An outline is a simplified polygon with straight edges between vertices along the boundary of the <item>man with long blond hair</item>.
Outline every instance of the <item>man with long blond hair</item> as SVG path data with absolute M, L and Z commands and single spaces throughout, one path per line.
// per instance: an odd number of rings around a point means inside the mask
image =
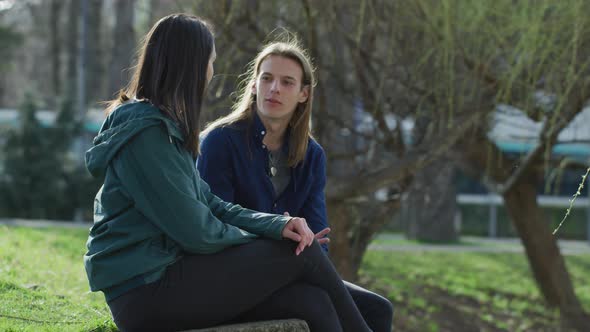
M 310 59 L 297 42 L 271 42 L 256 56 L 247 73 L 238 100 L 231 113 L 209 124 L 202 134 L 201 153 L 197 161 L 198 170 L 213 192 L 223 199 L 254 210 L 271 213 L 293 215 L 304 218 L 320 244 L 327 251 L 329 240 L 326 236 L 330 231 L 328 227 L 324 190 L 326 182 L 326 158 L 323 149 L 313 138 L 311 132 L 311 117 L 314 88 L 316 84 Z M 387 299 L 353 284 L 345 282 L 347 288 L 368 325 L 374 331 L 391 331 L 393 308 Z M 323 319 L 323 308 L 319 308 L 312 298 L 305 298 L 314 294 L 303 290 L 298 293 L 299 303 L 285 303 L 278 298 L 267 301 L 256 309 L 261 318 L 274 308 L 281 307 L 282 311 L 276 318 L 297 317 L 313 323 Z

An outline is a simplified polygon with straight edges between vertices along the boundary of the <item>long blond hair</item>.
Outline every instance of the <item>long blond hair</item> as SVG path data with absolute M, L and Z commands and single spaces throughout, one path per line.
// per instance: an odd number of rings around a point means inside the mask
M 261 50 L 253 61 L 249 63 L 247 70 L 240 85 L 237 102 L 233 104 L 231 113 L 208 124 L 202 133 L 203 137 L 216 128 L 234 124 L 243 120 L 252 121 L 256 96 L 252 91 L 259 73 L 260 66 L 263 61 L 270 56 L 279 56 L 290 59 L 298 63 L 302 69 L 303 75 L 301 88 L 309 86 L 309 95 L 305 102 L 298 104 L 289 124 L 290 129 L 289 142 L 288 166 L 294 167 L 304 159 L 307 150 L 309 138 L 312 138 L 310 124 L 313 99 L 313 91 L 316 84 L 313 67 L 310 59 L 305 51 L 296 40 L 282 42 L 272 42 L 268 44 Z

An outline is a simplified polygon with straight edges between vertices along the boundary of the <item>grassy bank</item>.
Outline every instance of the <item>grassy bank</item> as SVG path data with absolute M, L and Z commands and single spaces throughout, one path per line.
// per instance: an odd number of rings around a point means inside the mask
M 88 230 L 52 228 L 37 229 L 0 226 L 0 331 L 109 331 L 116 330 L 110 319 L 109 311 L 101 294 L 89 292 L 82 264 L 82 257 L 85 251 L 85 242 Z
M 395 331 L 559 331 L 558 314 L 545 307 L 532 279 L 525 258 L 519 253 L 430 252 L 426 253 L 370 250 L 366 255 L 361 273 L 361 283 L 389 297 L 395 304 Z M 111 331 L 116 330 L 110 318 L 108 309 L 101 294 L 90 293 L 82 265 L 82 256 L 85 250 L 86 230 L 49 228 L 39 229 L 0 226 L 0 331 Z M 590 272 L 590 255 L 567 256 L 567 264 L 581 301 L 590 311 L 590 286 L 587 282 L 587 276 Z M 398 244 L 417 247 L 417 243 L 400 241 Z
M 400 331 L 561 331 L 558 312 L 546 307 L 534 282 L 526 260 L 523 254 L 515 253 L 437 252 L 392 252 L 372 250 L 366 254 L 361 272 L 361 281 L 392 300 L 396 309 L 394 326 Z M 590 310 L 590 285 L 587 277 L 590 270 L 590 255 L 567 255 L 566 263 L 573 280 L 577 295 L 587 310 Z

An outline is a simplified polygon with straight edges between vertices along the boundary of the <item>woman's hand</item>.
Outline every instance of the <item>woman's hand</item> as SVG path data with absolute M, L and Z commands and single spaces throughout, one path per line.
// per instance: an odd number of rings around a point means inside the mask
M 324 236 L 326 236 L 332 230 L 328 227 L 327 227 L 315 234 L 315 239 L 319 241 L 318 242 L 320 245 L 329 243 L 330 241 L 330 239 Z M 286 216 L 290 216 L 291 215 L 287 212 L 284 212 L 285 217 Z
M 299 243 L 295 251 L 295 254 L 298 255 L 304 250 L 306 246 L 310 246 L 313 242 L 315 238 L 313 232 L 309 228 L 304 218 L 294 217 L 287 223 L 282 232 L 283 238 L 287 238 Z

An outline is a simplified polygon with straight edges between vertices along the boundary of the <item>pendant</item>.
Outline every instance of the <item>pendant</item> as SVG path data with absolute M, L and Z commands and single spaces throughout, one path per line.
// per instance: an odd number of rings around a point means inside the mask
M 274 178 L 275 174 L 276 176 L 277 170 L 273 165 L 270 169 L 272 177 L 273 176 Z

